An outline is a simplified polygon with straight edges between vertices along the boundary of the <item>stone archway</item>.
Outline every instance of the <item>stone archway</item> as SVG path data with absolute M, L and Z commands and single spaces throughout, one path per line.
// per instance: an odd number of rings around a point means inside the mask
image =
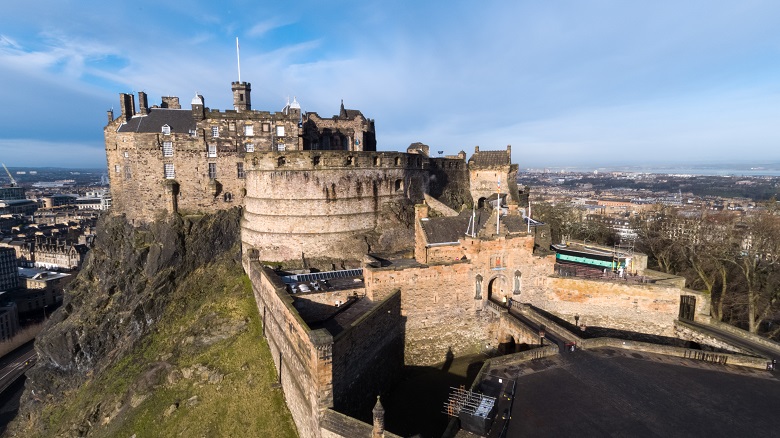
M 490 280 L 488 284 L 488 299 L 501 304 L 506 304 L 506 300 L 511 295 L 510 284 L 506 277 L 503 275 L 497 275 Z
M 482 209 L 486 207 L 486 198 L 484 197 L 480 197 L 477 202 L 477 207 L 478 209 Z

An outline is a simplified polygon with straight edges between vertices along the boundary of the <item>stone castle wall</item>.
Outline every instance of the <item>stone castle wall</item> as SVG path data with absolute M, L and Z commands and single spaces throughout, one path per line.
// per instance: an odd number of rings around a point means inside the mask
M 251 279 L 259 313 L 263 321 L 264 333 L 268 343 L 277 373 L 281 373 L 281 385 L 288 405 L 300 436 L 305 437 L 320 437 L 319 413 L 321 408 L 332 406 L 332 337 L 323 329 L 313 331 L 308 328 L 292 305 L 292 299 L 286 292 L 283 284 L 274 273 L 256 262 L 245 262 L 245 268 Z
M 246 249 L 261 248 L 259 259 L 266 261 L 281 261 L 324 258 L 359 259 L 369 251 L 395 251 L 412 248 L 411 219 L 413 215 L 413 203 L 421 201 L 427 188 L 427 177 L 422 158 L 412 154 L 381 152 L 317 151 L 298 151 L 286 153 L 277 152 L 255 153 L 248 160 L 242 240 Z
M 478 353 L 482 348 L 484 340 L 488 338 L 487 329 L 488 314 L 482 311 L 483 304 L 482 300 L 475 300 L 473 293 L 463 285 L 470 283 L 471 267 L 467 262 L 461 262 L 448 265 L 428 266 L 421 265 L 413 267 L 395 269 L 391 268 L 364 268 L 364 279 L 368 295 L 378 298 L 397 290 L 401 290 L 401 313 L 405 319 L 405 364 L 410 365 L 431 365 L 444 362 L 447 357 L 448 349 L 456 356 Z
M 400 375 L 403 368 L 405 320 L 401 313 L 401 294 L 397 292 L 388 296 L 374 308 L 360 318 L 344 331 L 336 336 L 333 347 L 333 406 L 335 410 L 363 419 L 369 418 L 377 396 L 386 392 Z
M 106 149 L 113 202 L 112 209 L 125 214 L 131 220 L 149 221 L 162 212 L 172 213 L 175 208 L 183 212 L 212 212 L 242 204 L 244 189 L 243 175 L 238 175 L 243 163 L 244 151 L 234 145 L 224 144 L 217 150 L 216 157 L 208 157 L 208 141 L 201 137 L 191 137 L 186 134 L 172 134 L 168 136 L 154 133 L 126 133 L 112 132 L 106 128 Z M 172 141 L 174 150 L 172 157 L 163 157 L 163 141 Z M 174 178 L 166 179 L 164 171 L 165 164 L 174 164 Z M 209 178 L 209 163 L 216 165 L 216 178 Z

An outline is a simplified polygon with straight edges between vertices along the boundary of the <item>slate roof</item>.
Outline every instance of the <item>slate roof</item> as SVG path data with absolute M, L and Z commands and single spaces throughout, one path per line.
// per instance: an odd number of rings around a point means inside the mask
M 480 151 L 474 153 L 468 161 L 470 167 L 474 166 L 479 167 L 492 167 L 507 166 L 511 165 L 511 159 L 509 154 L 505 151 Z
M 163 125 L 167 124 L 171 129 L 171 133 L 180 133 L 187 134 L 192 130 L 196 129 L 196 123 L 192 115 L 192 111 L 183 109 L 150 108 L 147 116 L 135 116 L 126 123 L 121 125 L 117 132 L 157 133 L 161 133 Z
M 421 221 L 422 227 L 426 235 L 429 244 L 435 243 L 456 242 L 464 236 L 468 228 L 469 222 L 472 212 L 470 211 L 463 211 L 458 216 L 444 217 L 435 217 Z M 490 216 L 490 212 L 484 209 L 480 209 L 475 212 L 476 214 L 477 230 L 481 229 Z

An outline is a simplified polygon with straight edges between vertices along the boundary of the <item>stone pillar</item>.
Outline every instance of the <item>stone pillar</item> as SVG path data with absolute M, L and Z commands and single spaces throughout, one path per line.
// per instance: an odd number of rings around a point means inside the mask
M 372 411 L 373 415 L 373 423 L 372 438 L 382 438 L 384 435 L 384 418 L 385 412 L 380 400 L 380 396 L 377 396 L 377 401 L 375 406 Z

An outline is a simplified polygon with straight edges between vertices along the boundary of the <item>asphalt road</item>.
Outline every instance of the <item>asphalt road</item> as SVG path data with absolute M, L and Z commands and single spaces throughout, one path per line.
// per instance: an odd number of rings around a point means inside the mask
M 715 437 L 774 436 L 780 429 L 780 418 L 777 414 L 780 403 L 780 381 L 772 373 L 711 364 L 692 360 L 610 349 L 596 349 L 548 358 L 526 366 L 507 370 L 508 374 L 516 379 L 517 386 L 507 438 L 530 437 Z
M 13 383 L 28 369 L 34 364 L 37 357 L 33 348 L 34 342 L 31 341 L 18 348 L 0 359 L 0 394 Z

